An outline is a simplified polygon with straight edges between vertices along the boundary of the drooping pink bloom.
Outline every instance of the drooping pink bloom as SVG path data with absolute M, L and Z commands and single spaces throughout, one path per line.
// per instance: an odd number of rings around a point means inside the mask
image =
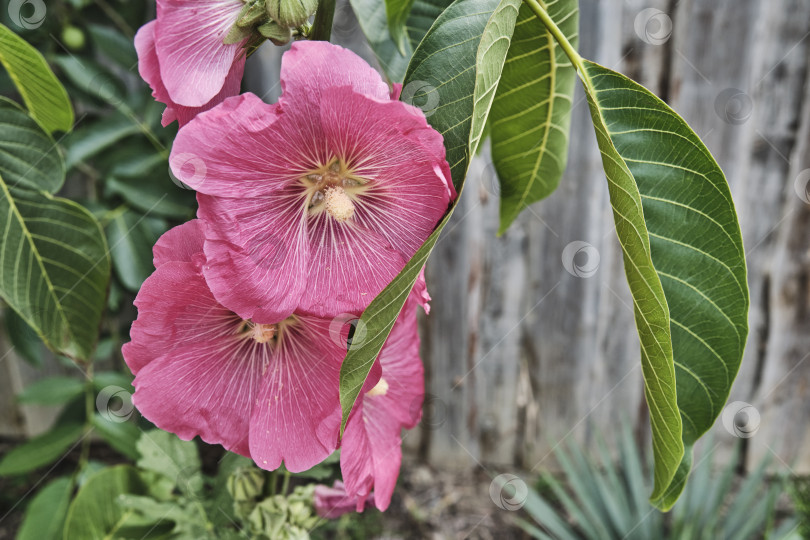
M 314 495 L 314 506 L 319 517 L 330 519 L 335 519 L 346 513 L 356 511 L 362 511 L 366 504 L 374 504 L 374 493 L 369 494 L 362 502 L 362 508 L 356 497 L 348 494 L 342 481 L 336 480 L 332 487 L 320 484 L 315 486 Z
M 325 316 L 362 311 L 402 268 L 436 226 L 454 195 L 441 134 L 429 127 L 421 110 L 393 99 L 381 76 L 354 53 L 326 42 L 298 42 L 283 56 L 281 74 L 283 95 L 277 104 L 269 105 L 250 93 L 231 98 L 197 117 L 176 137 L 170 161 L 175 176 L 199 192 L 199 216 L 207 221 L 204 274 L 217 300 L 244 318 L 267 323 L 283 320 L 294 312 Z
M 159 60 L 155 45 L 155 31 L 158 21 L 151 21 L 139 29 L 135 37 L 135 46 L 138 56 L 138 65 L 140 76 L 151 86 L 153 98 L 167 105 L 162 117 L 162 125 L 166 126 L 177 120 L 180 128 L 201 112 L 209 109 L 220 103 L 226 98 L 239 93 L 244 69 L 244 60 L 237 61 L 233 63 L 223 82 L 221 89 L 207 102 L 200 106 L 189 106 L 181 105 L 174 101 L 165 86 L 162 79 Z
M 244 43 L 224 44 L 224 40 L 237 20 L 244 3 L 240 0 L 158 0 L 156 24 L 154 32 L 156 53 L 159 61 L 161 79 L 173 102 L 187 107 L 203 107 L 221 92 L 235 63 L 242 64 L 239 69 L 240 77 L 245 62 Z
M 242 319 L 216 301 L 202 276 L 203 254 L 203 222 L 194 220 L 164 233 L 154 249 L 156 271 L 144 283 L 135 301 L 139 313 L 131 331 L 132 341 L 124 346 L 123 355 L 135 376 L 133 401 L 143 415 L 159 427 L 187 440 L 199 435 L 206 442 L 220 444 L 230 450 L 252 458 L 260 467 L 273 470 L 283 462 L 293 472 L 306 470 L 323 460 L 336 449 L 341 415 L 338 390 L 339 369 L 346 352 L 345 341 L 341 342 L 341 328 L 328 319 L 296 314 L 276 324 L 257 324 Z
M 424 396 L 424 371 L 419 356 L 419 342 L 416 313 L 421 294 L 413 290 L 378 358 L 382 373 L 376 380 L 370 377 L 349 419 L 343 438 L 340 463 L 346 492 L 356 503 L 357 511 L 361 512 L 373 489 L 375 507 L 384 511 L 389 505 L 399 472 L 401 460 L 402 429 L 411 429 L 420 421 Z

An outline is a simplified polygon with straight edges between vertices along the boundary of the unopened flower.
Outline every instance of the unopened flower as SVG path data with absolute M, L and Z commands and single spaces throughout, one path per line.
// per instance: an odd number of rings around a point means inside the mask
M 159 427 L 187 440 L 199 435 L 203 440 L 252 458 L 262 469 L 275 469 L 283 462 L 293 472 L 307 470 L 330 455 L 336 449 L 341 416 L 338 391 L 339 371 L 346 349 L 330 337 L 331 320 L 297 314 L 270 325 L 246 321 L 216 302 L 200 272 L 203 262 L 203 222 L 194 220 L 164 233 L 154 249 L 156 271 L 144 283 L 135 302 L 139 312 L 131 331 L 132 341 L 123 347 L 124 358 L 135 376 L 133 401 L 143 415 Z
M 281 75 L 283 95 L 277 104 L 269 105 L 250 93 L 235 97 L 196 117 L 176 138 L 170 163 L 177 178 L 198 191 L 199 216 L 207 221 L 204 274 L 217 300 L 244 318 L 267 324 L 283 320 L 294 312 L 324 316 L 361 311 L 397 274 L 434 229 L 454 195 L 441 135 L 430 127 L 419 109 L 392 99 L 388 86 L 368 64 L 351 52 L 326 42 L 299 42 L 283 55 Z M 186 167 L 190 155 L 205 167 Z
M 304 23 L 316 10 L 318 6 L 318 0 L 266 0 L 266 9 L 269 16 L 278 23 L 283 26 L 298 26 Z

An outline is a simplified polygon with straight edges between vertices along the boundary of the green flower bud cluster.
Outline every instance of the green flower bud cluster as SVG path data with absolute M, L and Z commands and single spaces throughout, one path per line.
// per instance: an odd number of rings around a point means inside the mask
M 227 488 L 234 502 L 234 513 L 249 527 L 251 538 L 290 540 L 309 540 L 309 532 L 318 524 L 319 519 L 313 508 L 314 492 L 314 483 L 296 487 L 288 494 L 281 493 L 267 496 L 266 491 L 265 472 L 253 467 L 243 467 L 234 471 L 227 480 Z M 274 482 L 270 482 L 270 492 L 276 491 L 273 487 Z
M 259 46 L 267 38 L 277 45 L 282 45 L 287 43 L 292 39 L 294 30 L 305 24 L 307 20 L 317 9 L 318 0 L 243 0 L 244 6 L 240 12 L 236 22 L 223 40 L 224 44 L 233 44 L 245 42 L 245 47 L 249 52 Z
M 308 531 L 312 530 L 320 520 L 313 510 L 314 483 L 309 485 L 296 487 L 288 496 L 276 495 L 265 499 L 257 504 L 248 517 L 248 521 L 254 532 L 271 539 L 286 540 L 309 540 Z

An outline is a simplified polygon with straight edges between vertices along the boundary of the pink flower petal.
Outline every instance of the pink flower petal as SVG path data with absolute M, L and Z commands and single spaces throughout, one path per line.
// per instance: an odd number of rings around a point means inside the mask
M 217 107 L 199 115 L 184 129 L 179 132 L 174 142 L 169 162 L 173 172 L 179 180 L 201 193 L 226 197 L 261 197 L 300 179 L 311 164 L 302 165 L 302 149 L 292 143 L 307 144 L 295 137 L 295 127 L 281 121 L 280 106 L 266 104 L 253 94 L 247 93 L 227 99 Z
M 318 108 L 322 95 L 330 93 L 333 87 L 350 86 L 357 92 L 370 98 L 385 101 L 391 99 L 388 86 L 377 72 L 366 62 L 354 53 L 342 47 L 323 41 L 294 42 L 291 49 L 283 55 L 280 76 L 283 93 L 280 101 L 284 107 L 289 107 L 295 110 L 314 111 Z
M 139 316 L 133 328 L 133 342 L 124 347 L 124 357 L 137 376 L 133 384 L 136 389 L 133 401 L 143 415 L 160 428 L 176 433 L 180 438 L 188 440 L 198 435 L 207 442 L 217 444 L 244 455 L 248 455 L 249 410 L 256 398 L 259 383 L 268 360 L 266 347 L 247 336 L 236 333 L 240 319 L 217 303 L 209 292 L 203 279 L 195 265 L 183 262 L 166 262 L 145 282 L 138 297 Z M 147 350 L 154 359 L 138 367 L 141 358 L 136 355 Z
M 277 469 L 283 461 L 287 469 L 294 473 L 309 469 L 329 456 L 337 447 L 341 415 L 338 390 L 340 367 L 345 351 L 330 339 L 328 321 L 297 315 L 298 323 L 292 327 L 277 351 L 264 376 L 258 398 L 252 412 L 250 436 L 250 454 L 259 467 L 269 470 Z
M 393 249 L 387 241 L 375 231 L 348 223 L 339 225 L 323 213 L 308 224 L 309 250 L 310 254 L 306 286 L 300 299 L 299 310 L 319 316 L 328 316 L 346 312 L 361 311 L 379 294 L 404 266 L 405 261 L 397 250 Z
M 346 513 L 354 511 L 359 508 L 361 512 L 366 504 L 374 504 L 374 493 L 369 494 L 367 498 L 362 501 L 358 501 L 356 497 L 349 495 L 346 491 L 343 482 L 336 480 L 332 487 L 320 484 L 315 486 L 314 493 L 314 505 L 318 516 L 328 519 L 335 519 Z
M 399 472 L 401 460 L 401 429 L 414 427 L 420 418 L 424 391 L 423 367 L 418 355 L 419 343 L 415 313 L 417 301 L 411 296 L 378 358 L 382 368 L 382 376 L 377 386 L 362 396 L 348 422 L 342 443 L 341 468 L 347 492 L 358 500 L 358 510 L 362 509 L 362 503 L 373 489 L 375 496 L 375 504 L 379 510 L 385 510 L 389 505 Z
M 160 60 L 161 78 L 173 102 L 189 107 L 200 107 L 210 102 L 222 89 L 234 63 L 245 64 L 244 51 L 241 44 L 224 45 L 223 41 L 229 32 L 243 6 L 242 0 L 157 0 L 157 24 L 155 32 L 157 55 Z
M 280 321 L 298 307 L 303 313 L 326 317 L 361 310 L 391 281 L 431 233 L 448 208 L 452 192 L 441 134 L 432 129 L 419 109 L 388 98 L 388 88 L 377 73 L 355 55 L 339 47 L 323 42 L 297 43 L 284 57 L 285 97 L 274 107 L 249 94 L 232 98 L 199 115 L 178 134 L 169 161 L 177 178 L 199 191 L 200 217 L 207 221 L 204 274 L 217 300 L 240 315 L 265 324 Z M 322 209 L 309 210 L 310 198 L 338 188 L 349 205 L 346 218 Z M 342 165 L 326 173 L 325 168 L 337 158 Z
M 328 145 L 339 155 L 344 156 L 359 176 L 370 180 L 371 189 L 360 197 L 355 221 L 365 229 L 377 231 L 408 260 L 421 245 L 447 210 L 449 201 L 446 181 L 435 171 L 436 157 L 425 151 L 428 144 L 437 145 L 436 152 L 440 152 L 444 161 L 442 137 L 404 103 L 394 101 L 380 102 L 369 99 L 347 88 L 334 88 L 322 97 L 321 120 Z
M 301 215 L 295 193 L 288 197 L 280 196 L 273 198 L 237 199 L 221 198 L 198 195 L 199 209 L 197 214 L 208 222 L 205 245 L 206 263 L 203 270 L 207 282 L 217 300 L 244 318 L 260 323 L 276 323 L 291 315 L 298 305 L 306 286 L 306 272 L 309 250 Z
M 161 236 L 153 247 L 153 263 L 156 268 L 167 262 L 198 262 L 202 253 L 204 241 L 204 223 L 198 219 L 193 219 L 168 231 Z
M 180 127 L 184 126 L 198 114 L 215 106 L 227 97 L 239 94 L 244 67 L 244 62 L 234 62 L 225 80 L 221 91 L 202 107 L 188 107 L 179 105 L 172 100 L 163 83 L 160 73 L 160 67 L 155 45 L 154 33 L 157 21 L 151 21 L 140 28 L 135 37 L 135 46 L 139 61 L 138 65 L 140 76 L 152 87 L 152 96 L 158 101 L 163 103 L 167 106 L 163 114 L 162 123 L 164 127 L 177 120 Z

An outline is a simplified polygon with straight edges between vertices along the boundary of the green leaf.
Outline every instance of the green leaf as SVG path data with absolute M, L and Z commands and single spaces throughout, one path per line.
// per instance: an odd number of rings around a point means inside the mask
M 165 157 L 156 153 L 152 148 L 150 153 L 139 153 L 133 156 L 131 161 L 125 161 L 113 167 L 105 182 L 106 194 L 121 196 L 130 206 L 150 215 L 186 220 L 193 215 L 196 208 L 196 201 L 193 191 L 179 187 L 172 182 L 168 173 L 168 163 Z
M 70 56 L 58 56 L 54 58 L 55 64 L 61 68 L 69 80 L 81 90 L 94 98 L 118 108 L 125 108 L 124 113 L 130 110 L 125 106 L 126 89 L 122 81 L 104 67 L 86 58 L 80 58 L 72 55 Z
M 133 40 L 111 26 L 93 24 L 89 24 L 87 28 L 95 48 L 103 54 L 116 62 L 122 67 L 128 70 L 133 68 L 137 63 L 137 55 L 134 46 Z
M 350 4 L 357 15 L 358 22 L 388 79 L 393 82 L 402 82 L 413 50 L 420 42 L 438 16 L 452 2 L 449 0 L 414 0 L 406 24 L 407 39 L 401 43 L 402 49 L 392 38 L 389 28 L 385 2 L 378 0 L 350 0 Z
M 67 132 L 71 130 L 74 120 L 73 109 L 69 98 L 64 88 L 55 76 L 40 53 L 4 25 L 0 24 L 0 60 L 14 82 L 33 118 L 49 133 L 57 131 Z
M 109 386 L 118 386 L 130 392 L 134 392 L 134 388 L 131 386 L 132 376 L 121 372 L 96 372 L 93 377 L 93 384 L 96 391 L 100 391 Z
M 157 240 L 157 236 L 152 231 L 146 217 L 126 209 L 116 213 L 107 226 L 108 241 L 110 246 L 115 274 L 126 288 L 134 292 L 138 291 L 143 282 L 154 270 L 152 259 L 152 247 Z
M 136 446 L 142 432 L 135 423 L 129 422 L 124 418 L 118 418 L 111 414 L 109 418 L 96 414 L 91 418 L 91 423 L 99 434 L 115 449 L 132 460 L 137 460 L 139 456 Z
M 37 493 L 28 506 L 23 522 L 17 536 L 17 540 L 62 540 L 62 532 L 70 501 L 73 485 L 70 478 L 62 477 L 54 480 L 49 483 Z
M 500 183 L 500 222 L 499 233 L 503 233 L 520 213 L 530 204 L 546 197 L 555 190 L 566 167 L 570 114 L 576 77 L 574 67 L 551 34 L 532 12 L 529 5 L 523 3 L 492 108 L 490 120 L 492 143 L 492 158 Z M 578 12 L 576 0 L 554 0 L 546 3 L 549 14 L 575 48 L 577 43 L 578 27 Z
M 58 405 L 66 403 L 83 393 L 85 384 L 82 380 L 70 377 L 59 376 L 39 380 L 26 387 L 18 397 L 18 401 L 22 403 L 35 403 L 45 405 Z
M 17 475 L 26 473 L 53 462 L 62 457 L 71 449 L 84 431 L 83 425 L 76 423 L 67 423 L 57 425 L 45 433 L 18 446 L 6 454 L 0 462 L 0 476 Z
M 506 55 L 520 4 L 520 0 L 457 0 L 440 15 L 413 55 L 405 81 L 406 85 L 415 82 L 438 93 L 439 103 L 428 118 L 428 122 L 443 135 L 454 184 L 460 194 L 471 156 L 478 145 Z M 354 341 L 341 367 L 340 380 L 340 395 L 343 418 L 341 432 L 373 363 L 387 338 L 406 299 L 452 212 L 455 204 L 397 277 L 375 298 L 364 312 L 359 323 L 367 328 L 366 340 Z
M 65 166 L 56 144 L 53 139 L 31 116 L 15 103 L 5 98 L 0 97 L 0 174 L 10 185 L 29 188 L 54 193 L 60 189 L 65 179 Z
M 140 132 L 140 128 L 127 117 L 121 113 L 115 113 L 88 125 L 84 125 L 82 129 L 77 130 L 65 139 L 66 155 L 66 164 L 68 169 L 110 147 L 126 137 Z
M 42 341 L 34 330 L 12 309 L 6 308 L 3 314 L 6 329 L 6 333 L 17 355 L 36 368 L 40 368 L 43 362 L 42 355 Z
M 409 14 L 415 0 L 385 0 L 385 7 L 387 18 L 389 31 L 393 40 L 403 55 L 407 54 L 408 37 L 405 25 Z
M 636 321 L 642 340 L 642 356 L 647 396 L 655 422 L 656 486 L 651 497 L 655 505 L 667 510 L 677 500 L 691 464 L 691 446 L 709 429 L 722 410 L 740 365 L 747 334 L 748 295 L 745 258 L 739 223 L 726 179 L 710 152 L 682 118 L 648 90 L 624 76 L 584 59 L 581 68 L 607 176 L 619 239 L 625 253 L 625 268 L 636 306 Z M 682 418 L 682 442 L 674 440 L 677 424 L 671 416 L 673 397 L 672 378 L 676 380 L 677 408 Z
M 159 473 L 179 487 L 187 496 L 199 492 L 202 488 L 202 478 L 200 474 L 201 465 L 196 445 L 193 441 L 182 441 L 176 435 L 159 430 L 153 430 L 142 434 L 137 444 L 137 449 L 141 457 L 137 462 L 138 466 L 147 470 Z
M 70 358 L 87 360 L 91 358 L 105 301 L 110 264 L 104 239 L 99 224 L 88 211 L 72 201 L 53 197 L 48 194 L 12 189 L 0 178 L 0 223 L 5 224 L 3 232 L 3 248 L 0 252 L 0 295 L 43 339 L 51 349 Z
M 64 530 L 64 539 L 106 539 L 143 538 L 152 528 L 151 524 L 142 524 L 135 522 L 136 516 L 133 510 L 126 509 L 119 503 L 119 496 L 127 494 L 146 495 L 147 487 L 137 470 L 130 466 L 123 465 L 104 469 L 91 476 L 81 488 L 70 506 Z
M 467 171 L 471 155 L 476 151 L 499 79 L 520 5 L 520 1 L 476 0 L 456 0 L 438 18 L 415 51 L 406 73 L 405 86 L 417 84 L 422 88 L 411 97 L 418 102 L 420 97 L 428 101 L 436 101 L 438 105 L 430 110 L 429 123 L 443 135 L 454 186 L 459 190 Z

